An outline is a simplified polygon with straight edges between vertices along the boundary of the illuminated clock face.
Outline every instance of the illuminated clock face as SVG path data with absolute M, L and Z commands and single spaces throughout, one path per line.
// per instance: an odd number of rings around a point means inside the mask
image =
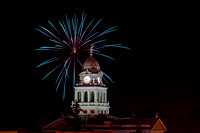
M 90 83 L 91 79 L 89 76 L 85 76 L 83 79 L 84 83 L 86 84 Z
M 98 84 L 102 83 L 101 82 L 101 78 L 99 77 L 97 77 Z

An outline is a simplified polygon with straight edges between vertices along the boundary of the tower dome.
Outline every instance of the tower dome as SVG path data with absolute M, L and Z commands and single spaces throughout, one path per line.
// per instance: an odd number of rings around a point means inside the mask
M 86 59 L 87 60 L 83 63 L 82 70 L 83 71 L 88 71 L 92 73 L 98 73 L 100 70 L 100 66 L 98 62 L 94 57 L 90 56 L 90 57 Z

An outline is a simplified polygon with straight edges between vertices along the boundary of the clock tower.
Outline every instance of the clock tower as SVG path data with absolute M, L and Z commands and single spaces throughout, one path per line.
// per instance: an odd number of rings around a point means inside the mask
M 74 102 L 71 103 L 74 104 L 77 100 L 79 104 L 81 109 L 84 110 L 78 115 L 94 115 L 105 114 L 109 114 L 109 107 L 110 109 L 109 103 L 107 100 L 107 89 L 108 89 L 102 80 L 103 74 L 100 69 L 100 66 L 96 59 L 93 57 L 92 50 L 94 46 L 95 45 L 91 45 L 90 52 L 90 56 L 91 57 L 87 58 L 82 67 L 82 71 L 79 75 L 79 82 L 80 83 L 76 84 L 74 92 Z

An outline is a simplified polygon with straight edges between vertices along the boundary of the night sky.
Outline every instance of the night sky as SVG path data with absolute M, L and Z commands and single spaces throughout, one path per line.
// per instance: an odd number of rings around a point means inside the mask
M 76 2 L 72 3 L 67 2 L 53 3 L 30 3 L 25 6 L 20 6 L 11 13 L 5 14 L 2 24 L 3 40 L 1 44 L 2 48 L 1 56 L 3 61 L 2 66 L 2 86 L 0 90 L 0 129 L 14 129 L 17 127 L 24 127 L 31 128 L 39 122 L 43 120 L 49 121 L 54 120 L 60 116 L 60 112 L 68 110 L 73 99 L 73 89 L 69 83 L 66 95 L 66 101 L 62 102 L 62 95 L 61 91 L 55 92 L 56 85 L 54 84 L 56 77 L 55 73 L 45 80 L 41 81 L 46 72 L 52 70 L 48 65 L 41 68 L 35 68 L 38 64 L 47 59 L 49 55 L 42 52 L 35 52 L 34 49 L 48 45 L 47 37 L 35 30 L 39 25 L 46 26 L 49 19 L 54 23 L 64 19 L 66 14 L 72 17 L 76 13 L 79 19 L 83 11 L 88 14 L 86 20 L 90 21 L 94 18 L 97 22 L 100 18 L 104 18 L 97 29 L 104 30 L 113 26 L 117 26 L 117 31 L 108 34 L 104 36 L 107 39 L 106 44 L 113 44 L 120 43 L 132 49 L 131 51 L 114 48 L 104 51 L 109 55 L 117 59 L 113 61 L 93 55 L 98 61 L 102 70 L 106 73 L 113 79 L 114 83 L 109 82 L 108 87 L 108 99 L 110 103 L 110 114 L 123 117 L 128 116 L 141 116 L 149 117 L 156 112 L 159 112 L 161 117 L 166 120 L 167 127 L 169 132 L 187 132 L 192 129 L 195 131 L 200 124 L 198 120 L 200 117 L 199 76 L 200 72 L 199 58 L 200 56 L 198 47 L 199 43 L 199 30 L 197 26 L 198 21 L 197 8 L 191 4 L 183 3 L 119 3 L 121 2 L 109 3 L 80 3 Z M 77 70 L 81 72 L 81 67 Z

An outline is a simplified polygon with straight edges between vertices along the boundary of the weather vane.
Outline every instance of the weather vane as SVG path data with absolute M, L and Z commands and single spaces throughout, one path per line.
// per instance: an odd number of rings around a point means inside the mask
M 93 56 L 93 52 L 94 44 L 91 44 L 90 49 L 90 56 Z

